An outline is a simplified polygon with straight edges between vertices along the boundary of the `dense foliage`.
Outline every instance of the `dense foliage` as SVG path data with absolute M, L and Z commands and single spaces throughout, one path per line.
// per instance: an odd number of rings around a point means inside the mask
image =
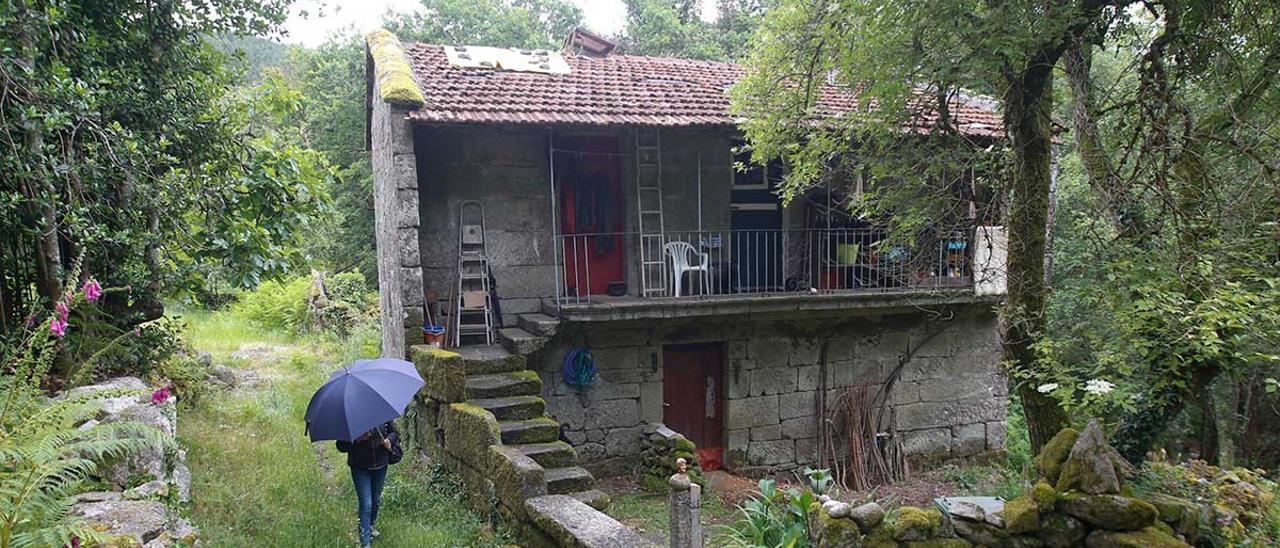
M 40 316 L 16 335 L 16 343 L 0 350 L 0 461 L 0 548 L 15 546 L 71 546 L 73 537 L 85 541 L 102 541 L 102 534 L 68 517 L 68 512 L 81 485 L 97 468 L 96 462 L 121 456 L 134 449 L 161 441 L 157 430 L 144 425 L 130 422 L 114 422 L 85 429 L 78 426 L 95 416 L 105 398 L 125 395 L 121 392 L 106 391 L 65 397 L 49 401 L 44 396 L 42 385 L 66 336 L 81 328 L 73 312 L 94 308 L 101 298 L 100 287 L 90 282 L 82 288 L 72 287 L 59 297 L 56 311 Z
M 748 50 L 747 44 L 769 9 L 777 4 L 777 0 L 718 0 L 715 4 L 716 12 L 712 22 L 704 20 L 700 11 L 703 3 L 695 0 L 626 0 L 627 24 L 620 39 L 620 50 L 630 54 L 730 61 L 744 57 Z
M 293 107 L 269 89 L 248 97 L 231 94 L 236 76 L 225 67 L 226 56 L 210 46 L 205 37 L 225 33 L 268 33 L 280 24 L 287 4 L 284 0 L 157 2 L 51 0 L 11 4 L 0 13 L 1 114 L 0 191 L 0 335 L 13 336 L 31 303 L 51 305 L 62 292 L 62 274 L 73 258 L 83 254 L 86 268 L 108 286 L 132 288 L 132 292 L 107 296 L 102 306 L 112 322 L 127 327 L 162 315 L 161 296 L 168 291 L 205 289 L 211 281 L 249 287 L 287 272 L 304 259 L 298 246 L 302 231 L 322 206 L 328 169 L 322 158 L 283 141 L 263 122 Z

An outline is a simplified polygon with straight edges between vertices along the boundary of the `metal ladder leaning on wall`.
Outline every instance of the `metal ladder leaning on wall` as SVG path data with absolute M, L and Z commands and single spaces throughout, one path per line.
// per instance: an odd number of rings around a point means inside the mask
M 485 336 L 485 344 L 493 344 L 494 337 L 489 265 L 487 259 L 483 205 L 479 201 L 469 200 L 461 203 L 459 207 L 459 229 L 457 275 L 453 315 L 454 328 L 451 334 L 452 346 L 460 347 L 463 337 Z
M 658 128 L 637 127 L 635 133 L 636 180 L 640 261 L 641 296 L 665 295 L 667 289 L 667 272 L 664 255 L 665 237 L 665 222 L 663 208 L 661 135 Z

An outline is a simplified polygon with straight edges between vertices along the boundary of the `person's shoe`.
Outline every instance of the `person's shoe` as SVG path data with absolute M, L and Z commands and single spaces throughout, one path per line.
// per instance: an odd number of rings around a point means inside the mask
M 371 528 L 371 537 L 376 539 L 380 536 L 380 532 L 375 528 Z

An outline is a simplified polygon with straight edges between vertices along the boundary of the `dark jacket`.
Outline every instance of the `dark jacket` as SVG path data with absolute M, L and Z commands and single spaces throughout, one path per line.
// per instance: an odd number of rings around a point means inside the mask
M 387 466 L 389 461 L 389 451 L 382 446 L 382 441 L 384 437 L 396 443 L 400 437 L 393 421 L 389 421 L 365 434 L 353 441 L 336 441 L 338 452 L 347 453 L 347 463 L 349 467 L 373 470 L 379 469 Z

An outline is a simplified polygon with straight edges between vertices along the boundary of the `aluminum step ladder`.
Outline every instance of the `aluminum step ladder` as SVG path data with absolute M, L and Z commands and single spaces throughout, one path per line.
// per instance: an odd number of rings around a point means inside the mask
M 641 295 L 645 297 L 666 295 L 668 286 L 667 271 L 664 253 L 665 239 L 665 221 L 663 209 L 661 136 L 659 128 L 637 127 L 635 133 L 636 179 L 640 256 Z
M 457 269 L 457 280 L 455 289 L 451 336 L 452 347 L 460 347 L 464 338 L 483 337 L 486 345 L 493 344 L 495 339 L 492 296 L 489 265 L 487 259 L 483 205 L 479 201 L 469 200 L 461 203 L 459 207 L 459 231 Z

